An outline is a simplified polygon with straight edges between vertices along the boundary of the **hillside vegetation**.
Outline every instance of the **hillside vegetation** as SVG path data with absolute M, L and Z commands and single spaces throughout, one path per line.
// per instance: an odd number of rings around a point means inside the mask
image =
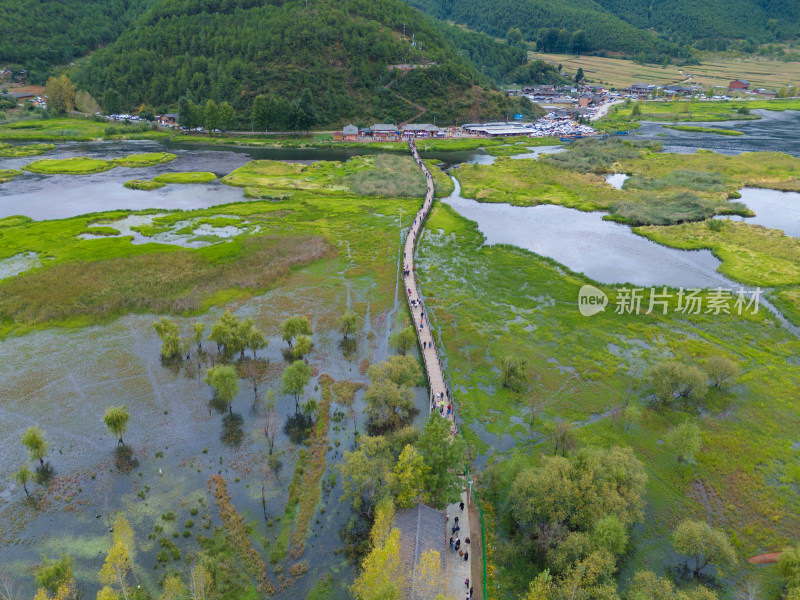
M 489 80 L 451 46 L 436 22 L 397 0 L 370 2 L 366 0 L 316 0 L 306 5 L 305 0 L 263 2 L 252 0 L 160 0 L 111 45 L 95 53 L 87 65 L 76 74 L 77 84 L 99 98 L 114 89 L 126 109 L 145 103 L 158 109 L 174 106 L 184 95 L 197 103 L 229 101 L 240 117 L 240 125 L 249 125 L 248 114 L 257 95 L 294 99 L 305 89 L 311 90 L 319 123 L 377 119 L 397 122 L 412 118 L 419 110 L 401 96 L 431 109 L 424 119 L 443 124 L 465 118 L 496 118 L 512 110 L 532 114 L 533 108 L 486 89 Z M 399 64 L 422 65 L 406 74 L 387 68 Z M 512 63 L 504 54 L 505 46 L 492 41 L 499 60 Z M 493 54 L 484 48 L 481 57 Z
M 19 64 L 32 71 L 32 80 L 43 84 L 43 74 L 52 65 L 68 63 L 73 58 L 84 56 L 99 46 L 112 42 L 125 28 L 132 19 L 140 15 L 150 4 L 152 0 L 60 0 L 56 2 L 21 2 L 17 0 L 0 0 L 0 60 L 4 63 Z
M 756 44 L 795 39 L 800 35 L 800 5 L 790 0 L 761 1 L 757 0 L 658 0 L 652 1 L 634 0 L 406 0 L 409 4 L 441 19 L 448 19 L 494 36 L 505 37 L 511 28 L 519 28 L 525 40 L 536 43 L 537 50 L 547 52 L 618 52 L 650 62 L 659 62 L 667 55 L 684 61 L 692 57 L 693 49 L 725 50 L 731 40 L 741 41 L 742 49 L 751 52 L 756 50 Z

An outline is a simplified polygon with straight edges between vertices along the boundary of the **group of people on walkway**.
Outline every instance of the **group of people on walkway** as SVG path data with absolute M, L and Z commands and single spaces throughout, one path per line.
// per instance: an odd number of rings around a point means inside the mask
M 470 538 L 466 537 L 464 541 L 464 549 L 462 549 L 462 542 L 458 534 L 460 530 L 459 517 L 455 515 L 454 519 L 454 523 L 451 529 L 451 536 L 449 539 L 449 545 L 452 551 L 458 553 L 458 556 L 466 562 L 469 560 L 469 552 Z M 445 521 L 446 525 L 449 521 L 449 516 L 445 516 Z M 460 505 L 462 512 L 463 512 L 464 503 L 462 501 Z

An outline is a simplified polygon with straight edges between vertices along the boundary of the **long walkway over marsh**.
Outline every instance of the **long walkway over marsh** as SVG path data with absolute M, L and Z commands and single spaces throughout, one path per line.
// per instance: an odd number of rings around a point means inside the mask
M 429 399 L 432 410 L 438 410 L 437 401 L 444 403 L 443 416 L 450 418 L 453 433 L 455 433 L 454 411 L 451 409 L 448 416 L 448 408 L 451 404 L 450 393 L 445 380 L 439 354 L 416 279 L 414 264 L 414 252 L 424 221 L 432 206 L 434 197 L 434 187 L 432 175 L 419 156 L 412 139 L 409 143 L 411 152 L 426 177 L 427 187 L 425 199 L 412 224 L 405 241 L 403 259 L 404 285 L 419 343 L 419 347 L 423 357 L 429 385 L 430 395 Z

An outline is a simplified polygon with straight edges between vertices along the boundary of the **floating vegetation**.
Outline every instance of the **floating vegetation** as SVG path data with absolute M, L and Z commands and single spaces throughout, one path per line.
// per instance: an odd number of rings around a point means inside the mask
M 140 180 L 137 179 L 133 180 L 129 180 L 123 184 L 125 188 L 136 190 L 143 190 L 147 191 L 157 189 L 164 187 L 165 184 L 150 180 Z
M 0 158 L 15 158 L 35 156 L 42 154 L 55 148 L 55 144 L 33 144 L 13 146 L 14 145 L 0 143 Z

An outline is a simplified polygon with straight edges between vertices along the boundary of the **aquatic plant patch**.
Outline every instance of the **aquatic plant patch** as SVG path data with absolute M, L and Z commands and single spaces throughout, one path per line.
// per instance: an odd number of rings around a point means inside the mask
M 176 173 L 167 173 L 156 176 L 152 181 L 156 183 L 167 184 L 182 184 L 205 183 L 217 180 L 217 177 L 214 173 L 206 172 L 180 172 Z
M 8 182 L 12 180 L 17 176 L 22 174 L 22 171 L 11 169 L 0 169 L 0 184 Z
M 54 149 L 56 145 L 50 144 L 33 144 L 12 146 L 14 145 L 0 143 L 0 158 L 12 158 L 27 157 L 39 155 Z
M 167 184 L 149 180 L 129 180 L 123 184 L 125 188 L 136 190 L 143 190 L 147 191 L 161 188 Z
M 147 167 L 170 162 L 174 160 L 177 156 L 175 154 L 166 152 L 155 152 L 149 153 L 132 154 L 118 159 L 113 160 L 114 164 L 118 166 L 137 168 L 142 167 Z
M 65 159 L 41 159 L 23 166 L 23 169 L 34 173 L 47 174 L 51 175 L 56 174 L 85 175 L 102 172 L 114 168 L 115 164 L 111 161 L 90 158 L 88 157 L 74 157 Z
M 741 136 L 745 134 L 741 131 L 728 129 L 704 127 L 698 126 L 672 125 L 665 125 L 664 128 L 680 131 L 700 133 L 713 134 L 729 136 Z

